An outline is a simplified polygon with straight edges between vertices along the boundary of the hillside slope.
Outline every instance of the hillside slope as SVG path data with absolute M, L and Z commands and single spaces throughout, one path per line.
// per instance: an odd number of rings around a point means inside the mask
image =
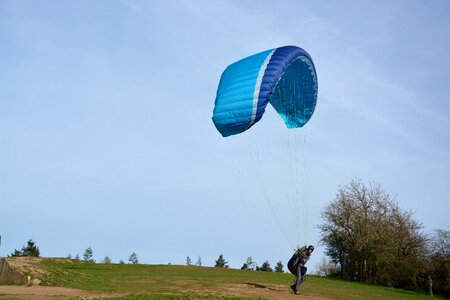
M 66 299 L 76 297 L 87 299 L 109 298 L 116 299 L 299 299 L 298 295 L 290 294 L 289 287 L 295 277 L 289 274 L 271 273 L 202 267 L 158 265 L 93 264 L 69 259 L 37 259 L 25 258 L 15 259 L 9 258 L 10 265 L 18 270 L 41 281 L 41 285 L 29 287 L 13 286 L 0 286 L 0 299 Z M 301 299 L 317 300 L 338 299 L 422 299 L 429 298 L 427 295 L 389 288 L 309 276 L 302 287 Z

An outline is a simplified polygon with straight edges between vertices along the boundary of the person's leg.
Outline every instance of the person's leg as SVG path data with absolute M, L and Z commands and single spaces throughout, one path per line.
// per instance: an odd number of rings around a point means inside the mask
M 294 285 L 294 289 L 293 287 L 294 292 L 297 292 L 298 290 L 298 288 L 302 281 L 302 277 L 301 272 L 302 267 L 299 265 L 296 270 L 296 281 Z
M 290 287 L 294 294 L 295 293 L 297 292 L 296 288 L 296 284 L 294 282 L 294 284 L 290 286 Z
M 305 267 L 301 267 L 300 270 L 301 280 L 299 285 L 303 283 L 306 278 L 306 276 L 307 268 Z

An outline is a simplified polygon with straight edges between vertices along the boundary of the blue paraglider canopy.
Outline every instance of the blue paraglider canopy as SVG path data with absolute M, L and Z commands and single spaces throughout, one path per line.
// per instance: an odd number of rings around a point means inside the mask
M 301 48 L 294 46 L 285 46 L 258 53 L 238 61 L 228 66 L 221 76 L 216 98 L 212 119 L 217 129 L 224 137 L 242 133 L 248 129 L 261 119 L 268 103 L 272 105 L 284 121 L 288 128 L 296 128 L 304 126 L 310 119 L 316 106 L 318 89 L 317 76 L 313 62 L 309 54 Z

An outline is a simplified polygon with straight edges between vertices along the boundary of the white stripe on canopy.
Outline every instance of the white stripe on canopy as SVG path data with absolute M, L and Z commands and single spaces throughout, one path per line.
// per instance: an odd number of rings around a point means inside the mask
M 269 53 L 262 65 L 259 71 L 255 86 L 253 98 L 253 103 L 251 120 L 248 127 L 250 127 L 254 124 L 256 117 L 258 103 L 258 99 L 262 82 L 263 77 L 268 64 L 269 63 L 272 56 L 276 49 L 273 50 L 273 51 Z

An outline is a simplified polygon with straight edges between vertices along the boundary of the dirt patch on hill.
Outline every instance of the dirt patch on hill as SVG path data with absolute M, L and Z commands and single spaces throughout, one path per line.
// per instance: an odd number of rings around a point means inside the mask
M 62 287 L 42 286 L 0 286 L 0 299 L 29 300 L 44 300 L 69 299 L 77 297 L 84 299 L 105 299 L 113 297 L 120 297 L 127 296 L 127 293 L 107 293 L 87 291 Z M 241 283 L 221 285 L 219 289 L 215 290 L 218 296 L 226 296 L 249 297 L 279 300 L 289 299 L 296 300 L 300 299 L 313 300 L 333 300 L 324 296 L 307 295 L 303 294 L 299 295 L 292 294 L 285 285 L 266 285 L 250 283 Z M 200 288 L 192 290 L 193 294 L 201 295 L 206 291 Z
M 8 264 L 14 269 L 22 273 L 27 274 L 33 274 L 33 275 L 38 277 L 46 274 L 48 272 L 40 265 L 39 264 L 42 260 L 41 258 L 33 257 L 8 257 L 7 260 Z
M 125 296 L 128 294 L 106 293 L 94 292 L 68 288 L 61 287 L 41 286 L 32 286 L 28 287 L 24 286 L 0 286 L 0 299 L 9 299 L 32 300 L 43 300 L 50 299 L 50 300 L 71 298 L 75 297 L 79 297 L 83 299 L 97 299 L 114 297 Z
M 248 283 L 229 284 L 223 285 L 221 287 L 223 294 L 233 296 L 261 297 L 267 299 L 281 300 L 288 299 L 293 299 L 297 300 L 301 299 L 312 300 L 332 300 L 332 298 L 328 298 L 321 296 L 310 295 L 306 295 L 302 294 L 298 295 L 293 294 L 286 285 L 266 285 L 255 283 L 248 282 Z
M 29 282 L 28 286 L 23 285 L 19 286 L 15 285 L 0 285 L 0 299 L 16 299 L 25 300 L 32 299 L 41 300 L 48 299 L 52 300 L 79 297 L 83 299 L 97 299 L 123 296 L 128 295 L 123 293 L 107 293 L 87 291 L 63 287 L 45 286 L 40 286 L 40 280 L 38 279 L 48 274 L 48 272 L 40 262 L 44 259 L 33 257 L 9 257 L 7 260 L 9 266 L 15 270 L 24 274 L 30 275 L 35 278 Z M 70 259 L 55 259 L 58 260 L 62 260 L 66 263 L 73 263 Z
M 249 297 L 279 300 L 284 299 L 332 300 L 332 298 L 307 294 L 294 295 L 286 285 L 268 284 L 249 282 L 222 284 L 211 289 L 204 286 L 196 280 L 185 279 L 183 280 L 175 280 L 172 284 L 173 295 L 179 296 L 188 295 L 192 296 L 197 295 Z M 7 299 L 26 300 L 31 299 L 41 300 L 48 299 L 52 300 L 59 299 L 71 299 L 75 298 L 88 299 L 102 299 L 114 297 L 121 297 L 129 295 L 129 293 L 107 293 L 95 291 L 88 291 L 70 288 L 50 286 L 42 286 L 38 285 L 28 286 L 18 286 L 6 285 L 0 287 L 0 300 Z M 11 267 L 18 271 L 31 276 L 36 280 L 48 276 L 49 272 L 42 263 L 42 258 L 17 257 L 7 259 Z M 151 279 L 143 279 L 142 282 L 149 283 L 155 283 L 159 280 Z M 72 264 L 73 261 L 63 258 L 54 260 L 63 260 L 65 264 Z M 138 295 L 147 295 L 147 291 L 142 291 L 135 293 Z

